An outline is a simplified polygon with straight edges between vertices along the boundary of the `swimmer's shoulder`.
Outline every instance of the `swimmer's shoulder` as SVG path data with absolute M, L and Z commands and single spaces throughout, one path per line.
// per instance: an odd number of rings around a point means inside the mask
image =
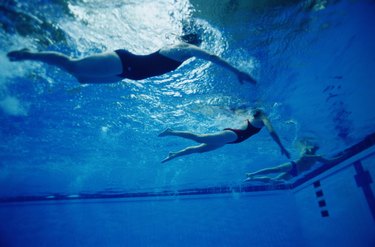
M 171 58 L 176 60 L 183 61 L 184 61 L 194 56 L 194 55 L 193 51 L 197 49 L 199 47 L 185 43 L 182 42 L 171 46 L 164 47 L 159 50 L 160 54 Z
M 257 128 L 261 128 L 265 125 L 264 123 L 264 119 L 262 115 L 262 117 L 258 117 L 250 116 L 248 119 L 248 120 L 251 124 L 253 126 Z

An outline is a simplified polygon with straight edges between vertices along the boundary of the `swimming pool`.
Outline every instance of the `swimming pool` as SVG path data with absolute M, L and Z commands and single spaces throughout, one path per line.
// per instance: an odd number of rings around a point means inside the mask
M 8 223 L 0 228 L 0 244 L 5 246 L 52 245 L 58 240 L 60 245 L 201 246 L 329 246 L 334 242 L 346 246 L 372 246 L 374 242 L 374 220 L 371 214 L 371 199 L 363 193 L 362 180 L 374 186 L 367 177 L 374 174 L 372 141 L 364 138 L 374 133 L 375 114 L 373 93 L 375 37 L 373 23 L 375 7 L 373 1 L 291 1 L 254 3 L 246 1 L 224 1 L 213 4 L 209 1 L 124 1 L 118 4 L 101 1 L 40 1 L 34 4 L 6 0 L 0 4 L 1 17 L 0 92 L 1 149 L 0 174 L 1 220 Z M 37 63 L 9 63 L 5 56 L 7 51 L 27 47 L 34 50 L 55 50 L 77 56 L 122 48 L 145 54 L 175 41 L 183 22 L 195 18 L 204 39 L 203 46 L 257 77 L 259 86 L 240 85 L 233 76 L 205 61 L 191 60 L 171 74 L 138 82 L 130 81 L 118 84 L 80 86 L 73 77 L 57 69 Z M 255 106 L 265 107 L 282 140 L 295 158 L 299 156 L 294 142 L 306 135 L 320 143 L 320 153 L 332 156 L 344 150 L 354 150 L 349 159 L 326 170 L 322 166 L 286 185 L 243 184 L 244 173 L 287 162 L 265 131 L 243 143 L 227 146 L 214 152 L 184 157 L 164 165 L 159 162 L 170 152 L 191 143 L 156 137 L 166 127 L 203 132 L 219 130 L 241 121 L 245 117 L 233 109 Z M 356 185 L 355 175 L 361 174 L 361 165 L 365 174 Z M 349 149 L 365 142 L 366 149 Z

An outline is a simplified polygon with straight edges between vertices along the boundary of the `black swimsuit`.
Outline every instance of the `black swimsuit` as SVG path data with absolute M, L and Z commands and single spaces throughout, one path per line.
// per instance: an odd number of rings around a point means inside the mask
M 178 61 L 174 60 L 162 55 L 157 51 L 151 54 L 147 55 L 136 55 L 124 49 L 115 50 L 116 54 L 120 57 L 122 64 L 123 68 L 123 72 L 117 76 L 134 80 L 140 80 L 151 77 L 161 75 L 174 70 L 179 67 L 183 63 Z
M 244 130 L 238 129 L 226 128 L 223 130 L 228 130 L 232 131 L 237 135 L 237 139 L 235 141 L 227 143 L 230 144 L 239 143 L 244 141 L 253 135 L 257 133 L 262 129 L 260 128 L 255 127 L 249 122 L 251 121 L 247 120 L 247 128 Z

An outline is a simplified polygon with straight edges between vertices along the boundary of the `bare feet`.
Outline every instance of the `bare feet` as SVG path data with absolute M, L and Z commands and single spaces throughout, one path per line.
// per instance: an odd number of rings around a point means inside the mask
M 8 53 L 7 52 L 7 56 L 10 61 L 21 61 L 29 58 L 30 54 L 30 50 L 26 48 L 23 49 L 14 51 L 12 51 Z
M 162 137 L 170 135 L 170 134 L 172 131 L 172 129 L 168 128 L 162 132 L 158 135 L 158 137 Z
M 253 174 L 251 173 L 246 173 L 245 175 L 247 178 L 242 181 L 244 182 L 248 182 L 252 180 L 253 180 Z
M 164 163 L 176 157 L 176 153 L 170 152 L 168 156 L 166 156 L 168 157 L 161 161 L 163 162 L 160 163 Z

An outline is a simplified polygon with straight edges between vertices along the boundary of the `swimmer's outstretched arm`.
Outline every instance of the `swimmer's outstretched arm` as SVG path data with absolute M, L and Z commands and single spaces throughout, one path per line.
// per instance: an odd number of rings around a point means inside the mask
M 338 161 L 344 158 L 344 155 L 342 155 L 335 157 L 329 159 L 324 157 L 320 155 L 314 155 L 316 156 L 315 158 L 317 162 L 325 163 L 326 164 L 330 164 L 334 162 Z M 308 157 L 311 155 L 305 155 Z
M 290 158 L 290 154 L 285 148 L 282 144 L 279 137 L 275 131 L 271 123 L 267 117 L 265 116 L 263 116 L 262 119 L 265 126 L 273 139 L 279 146 L 281 150 L 281 153 L 287 157 L 289 160 Z
M 245 72 L 241 71 L 233 66 L 223 59 L 218 56 L 192 45 L 184 49 L 188 49 L 190 55 L 195 57 L 209 61 L 214 63 L 236 74 L 240 83 L 243 83 L 243 81 L 247 81 L 253 84 L 256 84 L 256 81 L 252 76 Z

